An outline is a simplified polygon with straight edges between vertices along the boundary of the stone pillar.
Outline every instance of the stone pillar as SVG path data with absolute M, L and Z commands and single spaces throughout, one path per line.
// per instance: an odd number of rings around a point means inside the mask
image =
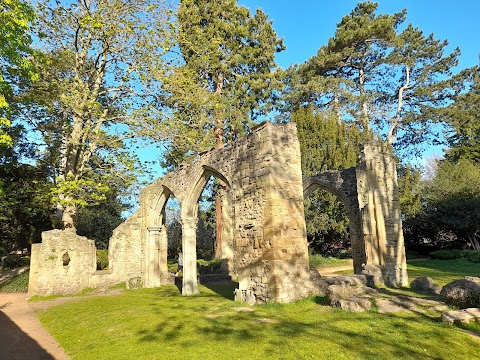
M 183 261 L 183 278 L 182 295 L 188 296 L 191 295 L 198 294 L 199 292 L 197 280 L 196 247 L 196 235 L 197 219 L 194 218 L 181 219 L 182 227 L 182 239 Z
M 173 282 L 168 271 L 168 260 L 167 262 L 168 254 L 168 243 L 167 230 L 165 225 L 162 225 L 160 232 L 159 239 L 159 265 L 160 277 L 161 285 L 169 284 Z
M 149 227 L 146 247 L 145 260 L 146 261 L 145 276 L 144 286 L 148 288 L 157 287 L 161 285 L 160 276 L 160 268 L 159 264 L 160 254 L 160 238 L 162 227 Z
M 234 227 L 233 222 L 234 220 L 232 216 L 232 203 L 231 194 L 228 190 L 223 193 L 222 200 L 222 242 L 222 259 L 226 262 L 222 262 L 222 266 L 226 266 L 230 276 L 235 277 L 234 260 L 233 231 Z

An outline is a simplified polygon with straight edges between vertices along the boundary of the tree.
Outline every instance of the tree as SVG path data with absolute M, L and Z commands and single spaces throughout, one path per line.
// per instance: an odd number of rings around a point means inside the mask
M 404 220 L 415 217 L 421 210 L 422 202 L 422 193 L 421 171 L 417 169 L 413 169 L 410 165 L 405 166 L 400 166 L 398 170 L 398 184 L 400 195 L 400 203 L 401 211 Z
M 63 2 L 42 0 L 38 2 L 39 14 L 39 23 L 34 32 L 41 42 L 43 56 L 36 59 L 41 79 L 24 89 L 24 103 L 28 103 L 20 120 L 30 121 L 30 126 L 40 134 L 49 156 L 44 160 L 50 163 L 55 189 L 54 194 L 65 229 L 75 230 L 74 220 L 78 207 L 103 201 L 109 190 L 111 176 L 123 178 L 127 183 L 132 183 L 135 174 L 134 161 L 125 150 L 128 140 L 134 138 L 133 129 L 144 121 L 153 100 L 149 93 L 150 70 L 161 61 L 167 39 L 165 28 L 169 14 L 167 6 L 156 1 L 142 0 L 133 2 L 120 0 L 112 1 L 100 0 Z
M 392 15 L 376 14 L 377 4 L 372 2 L 362 2 L 348 15 L 339 22 L 334 37 L 303 65 L 291 68 L 286 79 L 286 103 L 291 110 L 301 105 L 313 104 L 320 109 L 329 109 L 335 112 L 339 121 L 355 122 L 365 129 L 372 129 L 382 135 L 388 144 L 394 144 L 398 147 L 422 143 L 431 137 L 437 138 L 431 127 L 432 123 L 441 121 L 441 112 L 462 88 L 465 77 L 464 73 L 453 75 L 451 69 L 456 65 L 460 52 L 457 48 L 451 54 L 443 55 L 448 42 L 437 40 L 431 35 L 425 36 L 421 30 L 409 24 L 401 33 L 398 28 L 405 20 L 406 10 Z
M 35 149 L 29 140 L 25 138 L 25 130 L 17 125 L 8 129 L 8 134 L 12 142 L 12 146 L 0 147 L 0 180 L 2 190 L 0 194 L 0 254 L 8 253 L 14 250 L 29 248 L 32 243 L 41 242 L 41 232 L 52 229 L 53 225 L 49 193 L 48 173 L 44 168 L 21 162 L 22 158 L 31 159 Z
M 171 166 L 177 164 L 186 157 L 194 155 L 213 146 L 223 147 L 226 141 L 234 139 L 244 134 L 248 130 L 252 120 L 268 113 L 271 108 L 271 98 L 280 86 L 273 71 L 275 67 L 274 55 L 285 48 L 282 42 L 275 33 L 271 23 L 260 9 L 252 16 L 247 8 L 237 5 L 235 0 L 182 0 L 179 6 L 177 20 L 178 24 L 177 41 L 179 52 L 178 61 L 170 72 L 160 71 L 157 76 L 162 79 L 164 94 L 162 101 L 170 106 L 173 114 L 169 129 L 175 129 L 172 139 L 169 161 Z
M 314 111 L 313 106 L 299 108 L 292 115 L 292 121 L 296 123 L 302 156 L 302 172 L 304 176 L 311 176 L 323 171 L 344 169 L 356 166 L 357 160 L 361 147 L 362 141 L 367 137 L 366 133 L 361 133 L 358 127 L 348 126 L 343 123 L 338 123 L 335 113 Z M 336 196 L 331 193 L 317 191 L 305 199 L 305 213 L 307 229 L 307 238 L 313 250 L 328 255 L 336 243 L 348 241 L 348 221 L 345 206 L 339 202 Z
M 454 132 L 448 138 L 448 143 L 451 148 L 447 151 L 446 158 L 454 163 L 460 159 L 468 159 L 480 164 L 480 66 L 475 66 L 472 71 L 467 71 L 471 85 L 469 90 L 458 95 L 455 100 L 446 110 L 444 116 L 445 120 L 450 124 Z
M 35 14 L 31 5 L 20 0 L 1 0 L 0 3 L 0 146 L 5 145 L 12 145 L 12 140 L 6 130 L 11 124 L 9 117 L 11 110 L 9 104 L 13 95 L 14 91 L 12 84 L 20 77 L 24 77 L 35 78 L 35 74 L 31 63 L 29 59 L 33 52 L 30 46 L 32 40 L 30 34 L 30 24 L 35 18 Z
M 78 235 L 85 236 L 95 241 L 96 249 L 108 249 L 109 240 L 112 236 L 113 230 L 123 222 L 122 212 L 128 209 L 126 205 L 122 203 L 117 195 L 116 191 L 112 191 L 105 200 L 96 205 L 92 206 L 79 208 L 77 215 L 76 222 L 77 231 Z
M 439 229 L 453 233 L 456 237 L 460 246 L 468 245 L 480 251 L 480 167 L 469 160 L 461 159 L 455 163 L 444 161 L 438 165 L 436 176 L 428 185 L 427 192 L 428 207 L 426 211 L 430 221 L 434 223 Z

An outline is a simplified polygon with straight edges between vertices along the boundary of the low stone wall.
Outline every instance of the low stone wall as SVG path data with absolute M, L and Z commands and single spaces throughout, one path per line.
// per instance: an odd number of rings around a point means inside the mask
M 75 293 L 90 287 L 94 288 L 103 287 L 117 283 L 117 277 L 110 271 L 96 271 L 96 250 L 94 241 L 78 235 L 69 232 L 58 230 L 47 231 L 42 233 L 42 243 L 32 245 L 31 259 L 28 292 L 29 296 L 36 295 L 67 294 Z

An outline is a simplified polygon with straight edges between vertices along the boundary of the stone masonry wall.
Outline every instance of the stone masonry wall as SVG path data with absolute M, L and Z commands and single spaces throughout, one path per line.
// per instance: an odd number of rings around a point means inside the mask
M 364 152 L 365 158 L 358 171 L 365 171 L 362 183 L 358 183 L 360 208 L 362 209 L 365 234 L 366 251 L 368 264 L 375 264 L 381 267 L 386 285 L 395 286 L 408 286 L 408 281 L 403 233 L 400 208 L 400 203 L 395 162 L 390 150 L 384 144 L 370 143 L 365 146 Z
M 95 272 L 96 261 L 94 241 L 60 230 L 42 233 L 43 244 L 33 244 L 29 294 L 73 293 L 88 287 L 105 286 L 133 279 L 138 280 L 146 287 L 157 287 L 172 282 L 167 267 L 167 237 L 165 225 L 165 205 L 171 195 L 176 197 L 181 206 L 182 242 L 184 261 L 182 294 L 187 296 L 198 293 L 196 258 L 196 229 L 198 200 L 211 175 L 220 180 L 225 186 L 222 214 L 225 227 L 222 232 L 222 253 L 231 273 L 239 278 L 239 297 L 252 303 L 289 302 L 308 295 L 312 288 L 308 266 L 308 248 L 303 204 L 304 194 L 316 186 L 330 189 L 346 203 L 350 219 L 355 272 L 361 272 L 363 264 L 374 264 L 380 266 L 389 285 L 405 285 L 407 278 L 394 159 L 381 147 L 366 146 L 364 159 L 357 168 L 323 174 L 302 183 L 300 152 L 295 123 L 277 125 L 265 122 L 253 129 L 251 134 L 222 149 L 214 149 L 199 156 L 193 162 L 165 175 L 140 191 L 140 209 L 115 230 L 109 244 L 109 271 Z M 65 253 L 71 260 L 65 265 Z
M 33 295 L 68 294 L 78 292 L 85 288 L 89 287 L 89 277 L 96 269 L 96 257 L 94 241 L 71 233 L 59 230 L 54 230 L 42 233 L 42 244 L 32 244 L 32 252 L 30 273 L 29 280 L 29 295 Z

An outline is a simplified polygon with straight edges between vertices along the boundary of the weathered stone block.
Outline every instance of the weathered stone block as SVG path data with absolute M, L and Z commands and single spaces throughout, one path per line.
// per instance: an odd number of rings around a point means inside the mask
M 480 278 L 476 277 L 464 277 L 466 278 L 453 281 L 443 287 L 440 293 L 445 302 L 462 308 L 480 307 Z

